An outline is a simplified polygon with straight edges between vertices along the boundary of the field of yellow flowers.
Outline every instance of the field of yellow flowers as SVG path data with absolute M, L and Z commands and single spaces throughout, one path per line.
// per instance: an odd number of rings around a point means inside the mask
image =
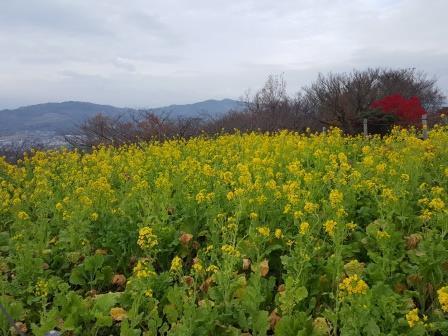
M 99 148 L 88 154 L 69 151 L 36 152 L 14 166 L 0 159 L 0 301 L 16 321 L 16 330 L 42 336 L 50 330 L 58 330 L 64 335 L 283 335 L 448 335 L 448 128 L 437 127 L 422 141 L 417 131 L 396 129 L 386 137 L 346 137 L 336 128 L 325 134 L 295 133 L 222 135 L 215 138 L 198 138 L 112 148 Z M 0 316 L 1 335 L 8 335 L 12 330 L 6 319 Z

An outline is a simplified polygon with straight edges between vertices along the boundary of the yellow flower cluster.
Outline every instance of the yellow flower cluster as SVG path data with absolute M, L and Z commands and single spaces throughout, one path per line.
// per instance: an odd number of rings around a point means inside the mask
M 416 308 L 410 311 L 406 314 L 406 319 L 410 328 L 414 327 L 420 320 L 418 313 L 418 308 Z
M 305 234 L 309 231 L 310 225 L 308 222 L 302 222 L 299 227 L 299 231 L 301 235 L 307 235 Z
M 274 234 L 275 238 L 280 239 L 283 237 L 283 233 L 281 229 L 280 228 L 276 228 Z
M 377 236 L 377 238 L 381 239 L 385 239 L 390 238 L 390 234 L 387 232 L 383 230 L 378 230 L 376 234 Z
M 231 245 L 226 244 L 221 247 L 221 251 L 225 254 L 236 257 L 239 257 L 240 255 L 240 253 L 235 247 Z
M 171 264 L 170 271 L 177 272 L 181 271 L 183 265 L 183 261 L 182 260 L 179 256 L 176 256 L 172 259 Z
M 334 189 L 333 191 L 332 189 L 329 195 L 329 198 L 331 206 L 335 208 L 339 206 L 342 203 L 343 199 L 343 193 L 338 190 Z
M 339 288 L 340 290 L 343 294 L 342 296 L 346 295 L 351 296 L 349 295 L 362 294 L 366 294 L 368 287 L 364 280 L 361 279 L 358 275 L 359 274 L 353 274 L 346 278 L 339 284 Z
M 440 304 L 443 311 L 447 313 L 448 313 L 448 286 L 447 286 L 440 288 L 437 292 L 438 296 L 438 300 Z
M 308 213 L 312 213 L 316 212 L 319 208 L 319 205 L 312 202 L 306 202 L 304 206 L 304 211 Z
M 326 233 L 330 236 L 333 237 L 335 232 L 335 227 L 336 229 L 337 222 L 333 220 L 327 220 L 324 224 L 324 228 Z
M 199 273 L 201 273 L 203 270 L 204 269 L 202 264 L 200 260 L 198 260 L 193 263 L 192 267 L 194 271 L 194 272 Z
M 153 229 L 149 227 L 144 227 L 139 230 L 139 236 L 137 242 L 138 245 L 143 249 L 150 249 L 154 247 L 158 244 L 157 236 L 153 233 Z
M 426 315 L 423 315 L 422 321 L 419 316 L 419 309 L 417 308 L 415 308 L 411 310 L 406 314 L 406 319 L 408 324 L 410 328 L 412 328 L 418 324 L 421 323 L 426 322 L 428 318 Z
M 23 220 L 27 220 L 29 219 L 29 215 L 24 211 L 19 211 L 17 215 L 18 219 Z
M 156 274 L 155 272 L 151 270 L 150 266 L 149 261 L 148 259 L 142 259 L 138 260 L 136 265 L 133 270 L 134 273 L 137 278 L 146 278 L 148 277 Z
M 219 269 L 218 266 L 211 264 L 213 265 L 211 265 L 206 268 L 206 272 L 212 273 L 216 273 Z
M 430 205 L 428 206 L 434 210 L 439 211 L 444 209 L 445 207 L 445 203 L 439 198 L 435 198 L 431 200 L 428 205 Z
M 45 280 L 41 279 L 39 279 L 36 284 L 35 287 L 35 292 L 36 296 L 40 296 L 45 297 L 48 295 L 48 289 L 49 291 L 48 284 Z
M 257 230 L 260 235 L 264 237 L 268 237 L 270 234 L 270 229 L 268 227 L 264 226 L 262 227 L 258 227 Z

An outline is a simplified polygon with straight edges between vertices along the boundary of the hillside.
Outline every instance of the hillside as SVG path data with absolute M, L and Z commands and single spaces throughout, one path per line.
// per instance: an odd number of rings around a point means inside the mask
M 121 116 L 125 117 L 139 112 L 139 110 L 130 108 L 120 108 L 108 105 L 103 105 L 85 102 L 72 101 L 57 103 L 47 103 L 22 107 L 15 109 L 0 110 L 0 135 L 9 135 L 21 132 L 51 132 L 64 133 L 72 131 L 76 126 L 85 120 L 99 113 L 112 117 Z M 179 105 L 173 105 L 151 109 L 156 113 L 167 115 L 174 118 L 181 117 L 214 116 L 223 114 L 232 109 L 240 109 L 244 106 L 242 102 L 229 99 L 221 100 L 208 100 L 201 102 L 191 104 Z

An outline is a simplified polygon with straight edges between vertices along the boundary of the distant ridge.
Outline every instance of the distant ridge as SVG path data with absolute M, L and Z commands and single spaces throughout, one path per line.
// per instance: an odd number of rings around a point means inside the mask
M 69 101 L 58 103 L 46 103 L 21 107 L 16 109 L 10 109 L 0 110 L 0 135 L 8 135 L 20 132 L 54 132 L 62 134 L 72 131 L 81 123 L 99 113 L 112 117 L 123 116 L 128 116 L 139 112 L 139 109 L 113 107 L 114 106 L 75 101 Z M 173 118 L 184 117 L 196 117 L 219 116 L 231 110 L 241 110 L 244 105 L 242 102 L 230 99 L 216 100 L 213 99 L 191 104 L 179 105 L 174 105 L 144 110 L 151 110 L 158 114 L 166 115 Z

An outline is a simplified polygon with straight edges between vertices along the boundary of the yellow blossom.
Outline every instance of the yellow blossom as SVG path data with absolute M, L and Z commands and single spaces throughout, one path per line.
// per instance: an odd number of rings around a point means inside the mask
M 324 224 L 324 228 L 326 233 L 330 236 L 334 236 L 334 232 L 337 224 L 337 222 L 333 220 L 327 220 Z
M 152 289 L 147 289 L 144 293 L 145 296 L 149 298 L 152 298 L 153 297 L 153 293 Z
M 193 269 L 196 273 L 201 273 L 203 271 L 203 267 L 201 262 L 199 260 L 195 262 L 194 263 L 192 267 Z
M 319 205 L 311 202 L 305 202 L 304 209 L 305 212 L 308 213 L 313 213 L 317 211 L 319 207 Z
M 196 196 L 195 198 L 198 203 L 204 203 L 202 202 L 206 201 L 206 196 L 203 192 L 199 192 Z
M 172 260 L 170 270 L 171 271 L 175 272 L 179 272 L 182 268 L 183 263 L 181 258 L 179 256 L 175 256 Z
M 133 271 L 136 277 L 139 278 L 146 278 L 150 276 L 155 275 L 155 272 L 151 270 L 149 263 L 149 260 L 145 259 L 141 259 L 139 260 L 138 260 L 136 265 L 133 269 Z
M 206 268 L 206 272 L 215 273 L 220 269 L 215 265 L 211 264 L 213 265 L 211 265 Z
M 258 214 L 254 212 L 251 212 L 249 216 L 251 220 L 256 220 L 258 218 Z
M 270 234 L 270 229 L 268 227 L 264 226 L 262 227 L 258 227 L 257 230 L 260 235 L 264 237 L 268 237 Z
M 406 319 L 410 328 L 413 328 L 420 320 L 418 313 L 418 308 L 415 308 L 407 313 L 406 315 Z
M 376 234 L 379 239 L 385 239 L 390 238 L 390 234 L 385 231 L 381 230 L 378 230 Z
M 424 209 L 419 217 L 422 221 L 426 222 L 430 220 L 431 219 L 433 214 L 432 213 L 432 212 L 427 209 Z
M 429 203 L 429 207 L 437 211 L 443 210 L 445 206 L 445 203 L 439 198 L 433 198 Z
M 24 211 L 19 211 L 17 215 L 18 219 L 23 220 L 27 220 L 29 219 L 29 215 Z
M 368 287 L 364 280 L 361 279 L 358 274 L 353 274 L 344 279 L 339 285 L 339 289 L 341 292 L 342 296 L 347 295 L 366 294 Z
M 336 207 L 343 201 L 343 193 L 336 189 L 333 190 L 332 189 L 329 195 L 329 198 L 331 206 L 335 208 Z
M 95 212 L 94 212 L 92 213 L 91 213 L 89 217 L 90 219 L 90 220 L 94 221 L 98 220 L 99 215 Z
M 303 222 L 301 223 L 299 228 L 300 232 L 301 235 L 305 235 L 309 230 L 310 226 L 308 222 Z
M 352 222 L 346 224 L 347 229 L 351 231 L 355 231 L 357 227 L 357 224 L 356 224 Z
M 303 216 L 303 212 L 301 211 L 295 211 L 293 215 L 295 219 L 298 219 L 302 217 Z
M 48 295 L 48 283 L 44 280 L 43 279 L 39 279 L 36 284 L 35 288 L 35 292 L 36 296 L 42 296 L 44 297 Z
M 447 286 L 440 288 L 437 292 L 438 296 L 438 300 L 440 304 L 443 311 L 447 313 L 448 313 L 448 286 Z
M 137 242 L 138 245 L 143 249 L 150 249 L 154 247 L 158 244 L 157 236 L 153 233 L 153 229 L 149 227 L 144 227 L 139 230 L 139 236 Z
M 226 244 L 222 246 L 221 249 L 223 253 L 231 256 L 238 257 L 240 256 L 240 253 L 234 246 Z
M 281 229 L 278 228 L 276 229 L 275 230 L 274 236 L 278 239 L 282 238 L 283 234 Z

